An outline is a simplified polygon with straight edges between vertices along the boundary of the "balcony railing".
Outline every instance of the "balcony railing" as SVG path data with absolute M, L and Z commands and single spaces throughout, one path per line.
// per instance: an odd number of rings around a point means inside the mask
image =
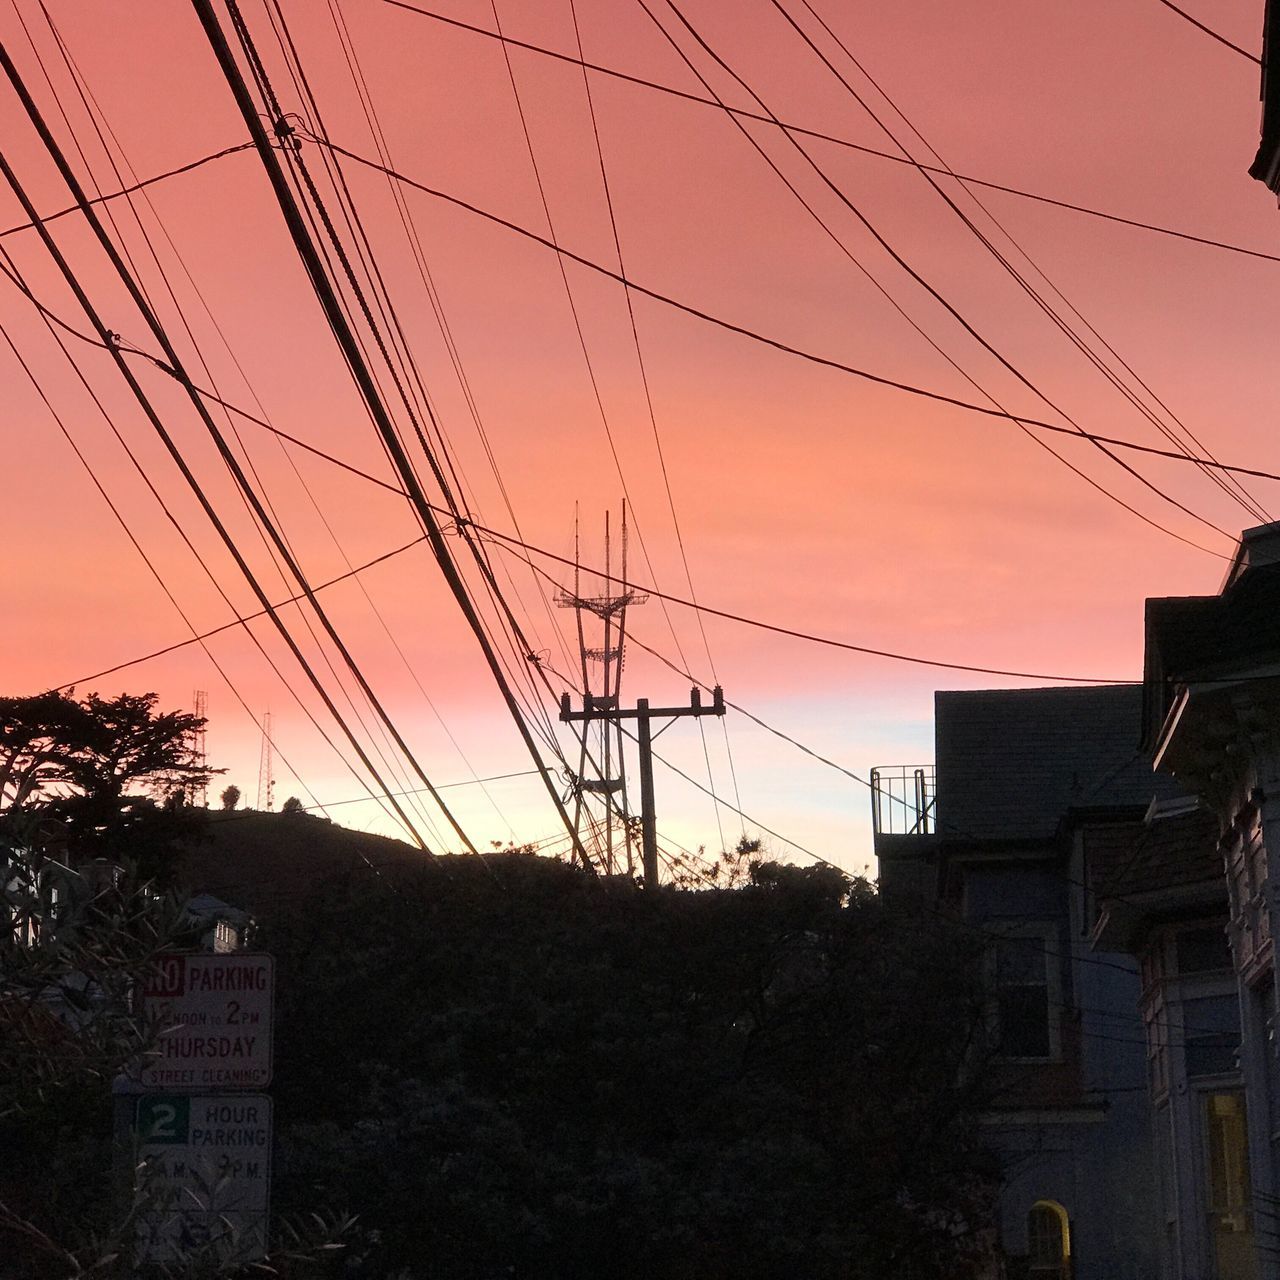
M 935 771 L 933 766 L 885 766 L 872 769 L 871 776 L 873 830 L 875 835 L 931 835 L 936 829 Z

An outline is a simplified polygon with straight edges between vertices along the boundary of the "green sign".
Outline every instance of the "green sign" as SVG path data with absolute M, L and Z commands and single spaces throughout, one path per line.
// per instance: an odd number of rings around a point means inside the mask
M 149 1145 L 184 1144 L 188 1142 L 190 1126 L 190 1098 L 185 1096 L 159 1096 L 140 1097 L 137 1107 L 136 1130 L 140 1142 Z

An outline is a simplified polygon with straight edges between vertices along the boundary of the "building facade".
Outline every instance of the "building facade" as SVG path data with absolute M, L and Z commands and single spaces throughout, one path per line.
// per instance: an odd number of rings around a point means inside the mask
M 878 770 L 876 844 L 882 893 L 961 920 L 986 938 L 991 1027 L 998 1047 L 999 1101 L 985 1120 L 1003 1169 L 998 1229 L 1007 1275 L 1078 1280 L 1152 1280 L 1160 1274 L 1160 1208 L 1146 1096 L 1146 1047 L 1139 1012 L 1140 980 L 1135 959 L 1121 949 L 1100 951 L 1093 941 L 1101 885 L 1128 851 L 1154 797 L 1175 789 L 1155 778 L 1139 751 L 1143 693 L 1135 687 L 1099 687 L 937 693 L 935 703 L 935 781 L 929 789 L 930 770 Z
M 1227 1159 L 1236 1145 L 1243 1149 L 1233 1195 L 1242 1200 L 1209 1207 L 1234 1220 L 1234 1234 L 1251 1239 L 1251 1268 L 1220 1262 L 1221 1280 L 1233 1280 L 1236 1274 L 1275 1280 L 1280 1276 L 1280 1004 L 1277 997 L 1273 941 L 1280 854 L 1280 523 L 1246 530 L 1218 595 L 1147 601 L 1144 685 L 1144 744 L 1156 768 L 1199 798 L 1214 818 L 1214 850 L 1225 893 L 1227 933 L 1240 1030 L 1238 1108 L 1225 1123 L 1232 1131 L 1218 1143 Z

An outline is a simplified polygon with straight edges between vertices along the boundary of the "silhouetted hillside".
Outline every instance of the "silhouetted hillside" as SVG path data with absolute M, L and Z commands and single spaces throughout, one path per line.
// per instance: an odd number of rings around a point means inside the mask
M 311 891 L 356 869 L 367 867 L 402 867 L 422 862 L 427 856 L 403 841 L 344 828 L 325 819 L 305 814 L 282 814 L 248 810 L 224 811 L 211 811 L 206 839 L 188 849 L 179 868 L 179 880 L 194 893 L 209 893 L 237 907 L 257 913 Z

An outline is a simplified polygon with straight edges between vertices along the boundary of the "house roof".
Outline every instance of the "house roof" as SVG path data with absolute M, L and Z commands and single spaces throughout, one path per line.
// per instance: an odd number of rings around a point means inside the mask
M 1156 817 L 1145 825 L 1134 841 L 1130 856 L 1119 865 L 1101 888 L 1101 896 L 1131 898 L 1196 884 L 1208 885 L 1225 900 L 1226 889 L 1222 857 L 1218 849 L 1219 828 L 1215 816 L 1203 807 L 1184 813 Z
M 1274 192 L 1280 193 L 1280 75 L 1273 74 L 1272 63 L 1273 57 L 1280 56 L 1280 4 L 1275 0 L 1267 0 L 1264 13 L 1261 88 L 1262 112 L 1259 149 L 1249 171 L 1250 176 L 1264 183 Z
M 935 749 L 939 830 L 948 839 L 1044 840 L 1053 836 L 1072 811 L 1146 806 L 1154 795 L 1176 792 L 1169 780 L 1157 778 L 1140 750 L 1142 687 L 1112 685 L 1060 688 L 939 692 L 935 696 Z
M 1180 682 L 1226 676 L 1280 658 L 1280 523 L 1245 530 L 1220 595 L 1155 598 L 1146 601 L 1143 743 L 1152 752 Z

